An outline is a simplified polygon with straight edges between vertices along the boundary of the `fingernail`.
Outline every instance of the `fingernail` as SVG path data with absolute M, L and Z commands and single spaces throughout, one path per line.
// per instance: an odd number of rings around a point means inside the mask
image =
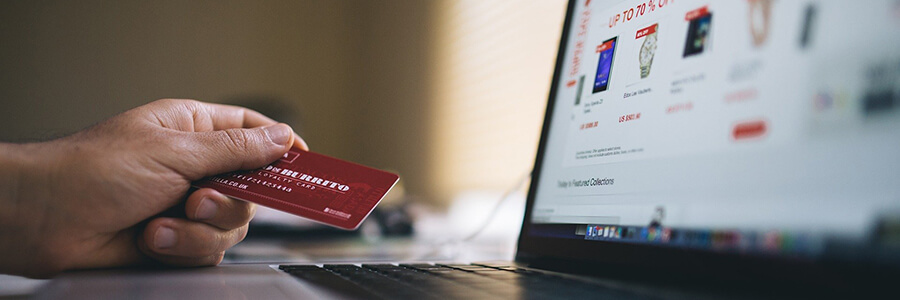
M 294 138 L 295 140 L 299 141 L 302 146 L 301 145 L 301 149 L 308 151 L 309 151 L 309 147 L 307 143 L 301 138 L 297 135 L 295 133 Z
M 210 219 L 214 217 L 217 211 L 217 206 L 214 201 L 209 198 L 203 198 L 200 203 L 198 207 L 197 211 L 195 215 L 195 219 L 200 220 L 205 220 Z
M 290 142 L 293 133 L 289 126 L 282 124 L 276 124 L 264 128 L 271 140 L 275 143 L 280 145 L 284 145 Z
M 165 249 L 173 247 L 175 245 L 177 237 L 175 233 L 171 228 L 165 227 L 160 227 L 157 231 L 155 235 L 155 245 L 157 249 Z

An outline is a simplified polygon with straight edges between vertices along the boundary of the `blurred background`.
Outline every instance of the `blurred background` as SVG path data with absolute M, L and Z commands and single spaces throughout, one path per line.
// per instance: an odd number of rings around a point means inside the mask
M 293 126 L 315 152 L 398 173 L 402 179 L 360 231 L 344 234 L 364 237 L 366 249 L 344 254 L 372 256 L 372 235 L 424 235 L 431 245 L 446 245 L 452 235 L 460 240 L 481 227 L 503 192 L 514 186 L 532 168 L 565 11 L 566 1 L 393 0 L 375 1 L 326 0 L 165 1 L 1 1 L 0 11 L 0 142 L 29 142 L 47 140 L 70 134 L 121 112 L 161 98 L 186 98 L 247 106 Z M 260 209 L 248 239 L 263 234 L 283 240 L 289 237 L 333 236 L 341 232 L 303 223 L 300 218 Z M 510 255 L 521 223 L 524 195 L 520 188 L 498 213 L 482 238 L 505 246 L 501 252 Z M 270 250 L 271 240 L 260 244 L 244 242 L 231 253 L 281 260 L 296 256 L 297 251 Z M 313 231 L 298 233 L 294 228 L 272 227 L 260 220 L 287 222 Z M 320 248 L 322 255 L 336 255 L 334 249 L 355 249 L 330 245 Z M 391 250 L 377 250 L 388 259 L 404 258 Z M 306 257 L 321 260 L 307 244 Z M 432 252 L 430 245 L 420 250 L 420 255 Z M 365 226 L 376 220 L 380 226 Z
M 0 142 L 40 141 L 66 135 L 126 110 L 160 98 L 186 98 L 251 106 L 293 126 L 316 152 L 400 173 L 406 194 L 427 203 L 445 207 L 462 192 L 505 189 L 532 166 L 565 9 L 565 1 L 420 1 L 410 0 L 354 1 L 317 0 L 299 1 L 260 0 L 253 1 L 0 1 Z

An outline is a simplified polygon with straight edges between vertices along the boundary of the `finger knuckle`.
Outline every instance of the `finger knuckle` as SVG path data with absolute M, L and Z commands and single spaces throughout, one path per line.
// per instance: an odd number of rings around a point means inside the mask
M 200 257 L 209 256 L 214 254 L 221 250 L 222 245 L 223 241 L 219 234 L 204 234 L 202 238 L 198 237 L 195 241 L 196 244 L 192 247 L 192 249 L 184 254 L 189 256 Z
M 225 139 L 227 144 L 230 149 L 236 153 L 239 153 L 245 149 L 250 145 L 250 138 L 244 130 L 236 129 L 225 129 L 224 131 Z
M 220 252 L 225 250 L 231 247 L 232 243 L 229 238 L 229 235 L 225 234 L 217 234 L 216 237 L 215 247 L 210 248 L 211 252 L 207 254 L 212 254 Z
M 160 99 L 153 102 L 153 104 L 158 105 L 162 107 L 175 107 L 183 104 L 184 100 L 183 99 L 165 98 L 164 99 Z
M 236 242 L 237 243 L 244 240 L 246 237 L 248 233 L 248 230 L 249 226 L 247 225 L 243 225 L 245 226 L 240 227 L 238 233 L 238 238 Z
M 174 104 L 194 104 L 200 102 L 198 101 L 193 99 L 173 98 L 162 98 L 155 101 L 153 101 L 157 103 Z
M 164 98 L 160 99 L 153 101 L 153 103 L 163 105 L 169 105 L 174 103 L 179 100 L 178 99 L 170 98 Z
M 243 225 L 249 222 L 253 217 L 255 213 L 255 205 L 248 203 L 242 203 L 237 205 L 238 209 L 238 213 L 240 224 Z
M 219 253 L 212 255 L 210 260 L 209 263 L 214 266 L 219 264 L 224 260 L 225 252 L 223 251 L 219 252 Z

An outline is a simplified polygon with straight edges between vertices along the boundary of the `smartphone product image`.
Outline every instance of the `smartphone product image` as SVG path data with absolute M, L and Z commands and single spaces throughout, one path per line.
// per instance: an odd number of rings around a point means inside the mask
M 609 81 L 612 69 L 617 38 L 616 36 L 605 41 L 597 47 L 597 53 L 599 53 L 599 60 L 593 89 L 593 93 L 597 93 L 608 89 Z
M 696 14 L 697 15 L 689 20 L 689 26 L 684 50 L 683 57 L 687 57 L 703 53 L 708 46 L 711 27 L 712 14 L 704 9 L 702 11 Z

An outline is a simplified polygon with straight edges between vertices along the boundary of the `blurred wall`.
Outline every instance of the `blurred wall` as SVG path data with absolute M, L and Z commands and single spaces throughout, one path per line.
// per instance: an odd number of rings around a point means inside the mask
M 352 68 L 356 86 L 354 104 L 358 108 L 357 126 L 352 134 L 353 146 L 358 153 L 358 162 L 399 172 L 404 189 L 417 199 L 433 202 L 447 200 L 436 196 L 434 178 L 431 171 L 434 159 L 430 156 L 434 138 L 431 134 L 434 102 L 431 93 L 431 79 L 433 71 L 432 55 L 435 28 L 434 19 L 436 1 L 408 0 L 390 0 L 386 1 L 351 1 L 356 12 L 359 31 L 358 67 Z
M 501 192 L 512 187 L 532 169 L 549 92 L 566 6 L 565 1 L 469 0 L 453 0 L 437 2 L 436 35 L 433 43 L 434 69 L 431 86 L 435 103 L 432 136 L 440 138 L 432 142 L 431 169 L 437 196 L 444 199 L 460 198 L 466 191 Z

